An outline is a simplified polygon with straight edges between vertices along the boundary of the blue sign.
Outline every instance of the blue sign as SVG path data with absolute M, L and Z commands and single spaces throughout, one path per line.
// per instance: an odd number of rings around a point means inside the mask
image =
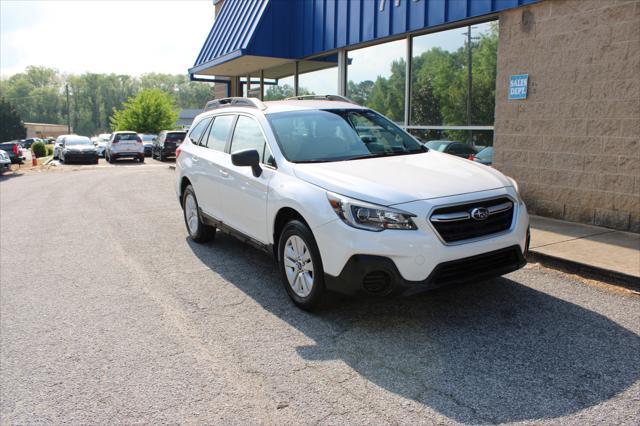
M 510 78 L 508 100 L 527 99 L 528 78 L 528 74 L 521 74 L 517 75 L 511 75 Z

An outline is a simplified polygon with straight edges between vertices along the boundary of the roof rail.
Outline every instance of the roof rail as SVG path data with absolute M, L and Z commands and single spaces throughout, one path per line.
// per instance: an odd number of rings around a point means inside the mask
M 257 109 L 263 110 L 267 108 L 267 107 L 263 102 L 256 98 L 234 97 L 224 98 L 211 100 L 207 102 L 203 111 L 207 111 L 224 107 L 237 106 L 259 108 Z
M 349 103 L 356 104 L 355 102 L 348 98 L 343 96 L 327 94 L 328 95 L 305 95 L 290 97 L 284 100 L 315 100 L 336 101 L 345 102 Z

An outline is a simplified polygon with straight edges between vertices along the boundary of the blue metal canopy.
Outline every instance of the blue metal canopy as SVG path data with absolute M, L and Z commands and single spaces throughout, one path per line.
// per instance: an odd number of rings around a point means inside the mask
M 538 2 L 540 0 L 225 0 L 220 13 L 209 34 L 193 67 L 189 70 L 190 74 L 212 74 L 234 76 L 242 75 L 341 48 L 355 46 L 377 40 L 398 37 L 417 31 L 422 31 L 453 23 L 496 13 L 504 10 Z

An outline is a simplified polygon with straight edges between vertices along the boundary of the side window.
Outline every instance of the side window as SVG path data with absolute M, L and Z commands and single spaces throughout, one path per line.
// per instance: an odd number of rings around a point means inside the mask
M 258 123 L 252 118 L 245 116 L 239 116 L 235 128 L 231 144 L 230 152 L 233 153 L 241 150 L 250 149 L 256 149 L 260 155 L 260 161 L 264 163 L 264 155 L 266 143 Z
M 202 145 L 214 150 L 224 152 L 228 136 L 235 117 L 234 115 L 223 115 L 215 117 L 213 124 L 210 127 L 206 144 L 204 142 Z
M 198 123 L 190 129 L 189 136 L 190 140 L 195 144 L 198 144 L 199 140 L 206 129 L 211 120 L 211 117 L 208 117 L 198 122 Z

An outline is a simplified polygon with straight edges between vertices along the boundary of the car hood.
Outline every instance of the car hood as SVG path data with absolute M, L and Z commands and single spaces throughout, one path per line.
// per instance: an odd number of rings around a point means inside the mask
M 450 155 L 432 151 L 420 154 L 406 155 L 356 160 L 306 164 L 295 164 L 294 173 L 298 178 L 327 190 L 353 198 L 382 205 L 392 205 L 415 201 L 489 190 L 512 185 L 510 181 L 499 172 L 492 168 Z

